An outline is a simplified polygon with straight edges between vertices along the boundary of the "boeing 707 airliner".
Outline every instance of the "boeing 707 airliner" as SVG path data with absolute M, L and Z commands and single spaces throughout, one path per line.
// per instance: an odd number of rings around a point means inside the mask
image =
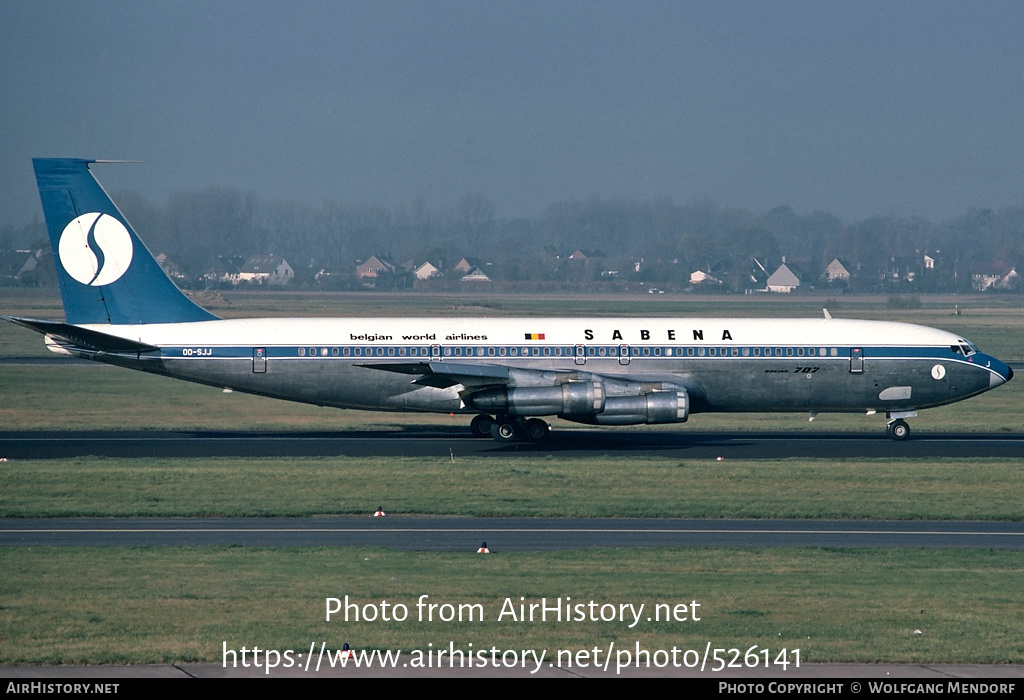
M 908 419 L 920 410 L 967 399 L 1011 380 L 1013 370 L 960 336 L 932 328 L 900 323 L 830 319 L 672 318 L 527 318 L 481 319 L 450 318 L 220 319 L 191 301 L 170 280 L 89 170 L 92 159 L 35 159 L 34 166 L 60 284 L 66 322 L 4 316 L 8 320 L 40 332 L 51 350 L 118 366 L 268 397 L 349 409 L 476 414 L 470 425 L 473 434 L 501 441 L 542 441 L 549 435 L 548 416 L 591 425 L 678 424 L 701 412 L 850 412 L 886 414 L 888 436 L 899 441 L 909 437 Z

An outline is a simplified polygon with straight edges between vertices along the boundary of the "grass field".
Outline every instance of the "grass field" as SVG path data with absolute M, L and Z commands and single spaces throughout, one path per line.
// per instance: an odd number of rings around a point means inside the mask
M 571 459 L 527 456 L 481 458 L 460 456 L 452 463 L 447 455 L 428 458 L 113 459 L 85 457 L 64 460 L 10 461 L 0 466 L 0 517 L 113 516 L 303 516 L 371 513 L 381 504 L 388 513 L 482 516 L 903 519 L 1021 520 L 1024 516 L 1024 483 L 1020 480 L 1021 461 L 1000 459 L 895 461 L 779 459 L 749 460 L 680 460 L 649 456 L 627 463 L 604 456 Z
M 485 556 L 345 548 L 235 548 L 79 549 L 0 549 L 0 663 L 137 663 L 220 659 L 221 644 L 304 649 L 312 642 L 423 650 L 428 643 L 542 649 L 607 647 L 607 643 L 688 648 L 801 648 L 803 661 L 852 661 L 1024 663 L 1024 623 L 1019 591 L 1024 553 L 963 550 L 611 550 Z M 125 460 L 90 458 L 0 464 L 0 517 L 60 515 L 307 515 L 369 512 L 382 503 L 392 512 L 490 515 L 1022 519 L 1020 460 L 752 460 L 706 463 L 643 457 L 627 465 L 609 457 L 474 459 L 441 455 L 426 459 L 173 459 Z M 586 297 L 580 298 L 286 293 L 229 295 L 212 309 L 223 316 L 294 315 L 487 315 L 820 316 L 823 305 L 836 317 L 909 321 L 957 331 L 1006 362 L 1024 360 L 1024 301 L 1013 297 L 922 298 L 920 309 L 892 309 L 885 298 L 862 298 Z M 466 417 L 343 411 L 275 401 L 97 365 L 85 367 L 0 366 L 0 423 L 7 429 L 409 430 L 436 427 L 466 428 Z M 702 622 L 657 625 L 477 623 L 458 625 L 323 622 L 324 597 L 351 595 L 367 603 L 385 598 L 410 605 L 424 592 L 439 601 L 478 602 L 494 614 L 505 597 L 592 599 L 616 603 L 702 602 Z M 1019 431 L 1024 429 L 1024 384 L 1019 380 L 966 402 L 923 412 L 913 425 L 916 431 Z M 879 431 L 885 421 L 858 415 L 823 415 L 810 425 L 801 414 L 694 415 L 689 424 L 664 430 Z M 0 313 L 61 319 L 59 298 L 0 289 Z M 50 356 L 36 333 L 2 323 L 0 357 Z
M 512 553 L 487 556 L 349 548 L 236 548 L 182 549 L 0 549 L 0 620 L 4 638 L 0 646 L 0 663 L 143 663 L 221 660 L 222 647 L 308 650 L 312 642 L 337 649 L 345 641 L 355 648 L 418 649 L 458 647 L 547 650 L 553 659 L 557 649 L 636 649 L 697 649 L 766 647 L 774 660 L 779 651 L 799 649 L 801 661 L 1020 663 L 1024 657 L 1024 610 L 1019 601 L 1024 562 L 1018 553 L 965 550 L 716 550 L 712 549 L 596 550 L 539 554 Z M 645 614 L 632 630 L 623 622 L 515 622 L 497 618 L 507 596 L 518 606 L 521 596 L 529 603 L 568 597 L 578 603 L 645 604 Z M 325 598 L 349 596 L 359 604 L 404 603 L 412 613 L 405 623 L 325 621 Z M 483 622 L 417 622 L 415 603 L 425 593 L 434 603 L 481 604 Z M 698 621 L 647 622 L 652 605 L 699 602 Z

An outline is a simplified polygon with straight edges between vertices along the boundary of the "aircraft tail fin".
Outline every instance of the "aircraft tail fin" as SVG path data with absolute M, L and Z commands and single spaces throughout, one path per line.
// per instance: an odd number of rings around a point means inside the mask
M 113 324 L 117 325 L 185 322 L 211 320 L 218 318 L 190 300 L 171 281 L 89 170 L 89 165 L 98 160 L 66 159 L 32 159 L 53 253 L 67 324 Z

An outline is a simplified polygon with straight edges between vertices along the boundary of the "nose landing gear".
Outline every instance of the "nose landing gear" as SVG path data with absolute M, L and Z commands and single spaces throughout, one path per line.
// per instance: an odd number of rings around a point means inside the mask
M 892 421 L 887 425 L 886 431 L 889 438 L 898 441 L 905 441 L 909 436 L 911 431 L 908 423 L 904 420 L 900 418 Z

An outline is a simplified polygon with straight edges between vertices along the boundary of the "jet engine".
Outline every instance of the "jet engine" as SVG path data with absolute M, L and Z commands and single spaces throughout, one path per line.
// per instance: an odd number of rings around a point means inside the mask
M 685 390 L 673 385 L 646 385 L 618 382 L 614 388 L 618 394 L 624 387 L 636 391 L 626 395 L 606 396 L 607 388 L 602 381 L 569 381 L 555 386 L 537 387 L 502 387 L 486 389 L 468 396 L 467 404 L 474 409 L 482 412 L 524 417 L 555 415 L 576 422 L 604 425 L 652 424 L 686 422 L 689 412 L 689 397 Z
M 506 387 L 487 389 L 470 396 L 467 403 L 473 408 L 482 412 L 503 413 L 520 416 L 563 415 L 567 417 L 591 415 L 603 411 L 605 404 L 604 385 L 598 381 L 571 381 L 559 385 L 544 387 Z
M 584 422 L 602 425 L 622 425 L 672 423 L 684 422 L 688 419 L 689 409 L 688 393 L 684 391 L 657 391 L 634 396 L 607 397 L 604 411 L 594 415 Z

